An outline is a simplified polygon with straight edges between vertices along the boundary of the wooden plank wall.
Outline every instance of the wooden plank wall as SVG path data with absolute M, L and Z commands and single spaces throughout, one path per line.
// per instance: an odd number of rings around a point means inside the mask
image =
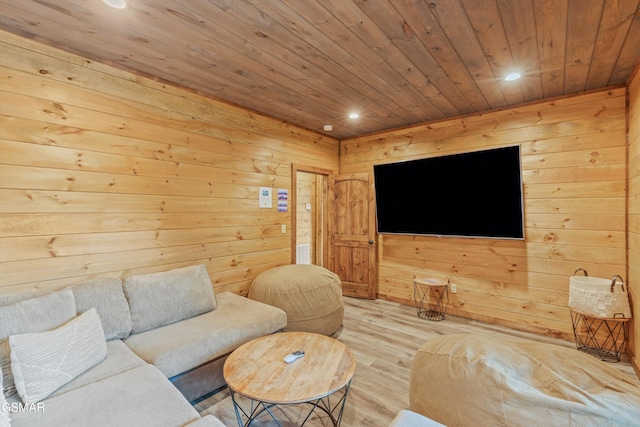
M 291 212 L 277 213 L 276 188 L 291 188 L 291 162 L 311 164 L 337 171 L 339 148 L 337 141 L 194 93 L 128 73 L 0 31 L 0 275 L 0 292 L 7 293 L 31 287 L 55 289 L 86 278 L 154 272 L 199 263 L 206 264 L 215 288 L 245 294 L 255 275 L 273 266 L 291 263 Z M 273 209 L 258 208 L 258 187 L 273 187 Z M 287 234 L 281 234 L 281 224 L 287 225 Z
M 633 313 L 635 318 L 630 333 L 630 352 L 632 356 L 632 362 L 637 373 L 640 378 L 640 320 L 637 319 L 640 315 L 640 63 L 629 81 L 629 154 L 629 172 L 628 233 L 628 271 L 627 275 L 630 288 Z
M 534 332 L 573 340 L 568 301 L 569 278 L 578 267 L 586 268 L 590 275 L 608 277 L 626 272 L 626 89 L 620 88 L 434 123 L 341 141 L 341 173 L 372 171 L 374 164 L 442 155 L 517 144 L 521 144 L 524 192 L 526 240 L 519 241 L 378 235 L 378 297 L 412 305 L 412 278 L 416 276 L 450 280 L 458 285 L 458 293 L 451 295 L 448 313 Z M 416 207 L 446 209 L 435 200 L 418 200 L 420 183 L 409 183 L 416 187 Z M 451 176 L 442 179 L 474 179 L 463 171 L 451 171 Z

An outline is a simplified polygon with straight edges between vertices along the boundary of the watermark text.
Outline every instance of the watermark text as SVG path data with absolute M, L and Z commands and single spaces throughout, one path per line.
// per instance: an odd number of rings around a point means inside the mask
M 0 404 L 0 410 L 4 412 L 10 413 L 21 412 L 45 412 L 45 406 L 44 402 L 39 402 L 35 403 L 27 404 L 20 402 L 10 402 Z

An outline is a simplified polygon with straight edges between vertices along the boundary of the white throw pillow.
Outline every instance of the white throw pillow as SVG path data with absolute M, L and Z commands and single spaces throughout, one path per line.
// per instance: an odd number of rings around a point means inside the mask
M 45 398 L 55 391 L 104 359 L 107 353 L 106 341 L 101 322 L 96 310 L 92 308 L 83 314 L 56 329 L 50 331 L 13 335 L 9 337 L 11 356 L 11 366 L 17 391 L 25 404 L 29 405 L 37 402 Z

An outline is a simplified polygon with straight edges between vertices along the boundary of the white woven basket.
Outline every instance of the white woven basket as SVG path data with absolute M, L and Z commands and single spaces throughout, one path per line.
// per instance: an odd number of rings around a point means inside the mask
M 625 284 L 621 281 L 616 280 L 617 275 L 612 279 L 606 279 L 597 277 L 585 276 L 570 276 L 569 303 L 569 308 L 574 311 L 600 318 L 631 318 L 632 316 L 627 292 Z

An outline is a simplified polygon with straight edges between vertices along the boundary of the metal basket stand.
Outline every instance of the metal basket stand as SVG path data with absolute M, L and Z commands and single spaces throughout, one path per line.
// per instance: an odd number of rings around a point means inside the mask
M 413 283 L 414 285 L 414 299 L 418 317 L 428 320 L 435 321 L 440 321 L 445 319 L 445 315 L 449 300 L 449 283 L 443 283 L 435 279 L 416 279 L 414 275 Z
M 572 323 L 577 349 L 586 353 L 599 357 L 602 361 L 615 362 L 619 362 L 625 350 L 628 339 L 628 322 L 631 318 L 599 318 L 592 315 L 571 310 Z
M 628 331 L 630 318 L 625 317 L 622 313 L 614 315 L 611 317 L 600 317 L 594 314 L 583 312 L 570 308 L 573 331 L 577 349 L 586 353 L 599 357 L 602 361 L 615 362 L 619 362 L 626 348 L 628 340 Z M 624 283 L 623 277 L 616 275 L 612 278 L 611 289 L 612 293 L 617 279 Z M 574 277 L 580 270 L 586 277 L 589 273 L 583 268 L 578 268 L 574 273 Z

